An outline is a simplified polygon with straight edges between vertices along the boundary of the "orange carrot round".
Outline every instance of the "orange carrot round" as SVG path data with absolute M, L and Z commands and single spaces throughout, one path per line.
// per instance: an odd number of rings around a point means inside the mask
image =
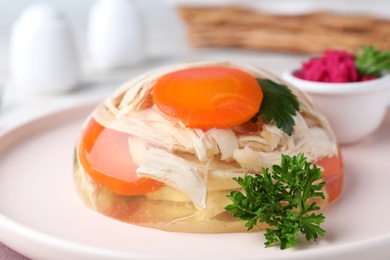
M 135 171 L 138 167 L 133 161 L 129 149 L 128 141 L 129 135 L 125 133 L 118 132 L 104 127 L 99 124 L 91 118 L 83 133 L 81 141 L 79 145 L 79 157 L 81 165 L 87 173 L 97 182 L 102 184 L 114 192 L 121 195 L 142 195 L 161 188 L 163 184 L 152 179 L 146 178 L 138 178 Z
M 159 78 L 155 84 L 153 92 L 153 99 L 154 103 L 163 114 L 169 117 L 172 121 L 189 127 L 206 129 L 211 128 L 225 128 L 235 126 L 243 123 L 251 119 L 259 110 L 263 96 L 263 93 L 256 79 L 251 75 L 243 71 L 232 68 L 220 66 L 214 66 L 212 67 L 200 67 L 187 69 L 170 73 Z
M 313 163 L 323 168 L 323 177 L 326 182 L 325 189 L 329 196 L 329 202 L 333 201 L 340 196 L 341 192 L 342 192 L 343 182 L 344 169 L 340 152 L 339 155 L 340 156 L 324 157 Z

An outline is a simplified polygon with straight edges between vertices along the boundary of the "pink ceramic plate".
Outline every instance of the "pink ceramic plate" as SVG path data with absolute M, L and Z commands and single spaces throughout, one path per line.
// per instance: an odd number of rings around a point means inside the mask
M 388 110 L 385 122 L 378 131 L 357 145 L 344 147 L 342 151 L 345 159 L 345 187 L 343 197 L 326 209 L 326 222 L 324 227 L 327 231 L 326 238 L 320 240 L 316 243 L 308 244 L 301 239 L 299 247 L 281 251 L 278 247 L 264 248 L 263 233 L 221 234 L 197 234 L 171 233 L 125 224 L 105 217 L 84 206 L 78 198 L 73 187 L 72 172 L 73 148 L 84 120 L 96 104 L 86 104 L 50 114 L 23 124 L 0 135 L 0 240 L 13 249 L 31 258 L 38 259 L 142 259 L 151 258 L 180 259 L 199 258 L 218 259 L 390 259 L 390 228 L 388 199 L 390 198 L 390 156 L 390 110 Z

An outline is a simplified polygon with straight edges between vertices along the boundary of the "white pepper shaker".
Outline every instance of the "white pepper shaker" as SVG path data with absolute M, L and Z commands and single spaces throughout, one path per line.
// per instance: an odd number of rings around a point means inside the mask
M 63 93 L 76 87 L 79 80 L 80 70 L 79 58 L 70 26 L 61 11 L 50 5 L 44 4 L 35 4 L 25 9 L 12 28 L 10 44 L 10 72 L 13 85 L 21 91 L 28 93 L 43 94 Z
M 97 0 L 95 4 L 91 7 L 87 29 L 87 48 L 90 60 L 96 67 L 107 69 L 111 69 L 135 65 L 143 61 L 145 57 L 145 40 L 143 18 L 140 10 L 137 4 L 134 0 Z

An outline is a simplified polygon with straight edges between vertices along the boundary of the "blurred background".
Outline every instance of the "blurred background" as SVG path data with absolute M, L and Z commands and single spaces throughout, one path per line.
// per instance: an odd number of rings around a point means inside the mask
M 87 29 L 88 17 L 92 7 L 98 1 L 94 0 L 85 0 L 81 1 L 75 0 L 44 0 L 40 1 L 28 0 L 0 0 L 0 67 L 4 69 L 8 66 L 8 56 L 10 35 L 12 26 L 18 19 L 25 9 L 35 4 L 40 3 L 49 4 L 56 7 L 62 11 L 67 18 L 72 27 L 72 31 L 76 37 L 77 46 L 81 49 L 81 54 L 85 55 L 86 41 L 85 37 Z M 185 43 L 183 26 L 177 15 L 175 10 L 165 1 L 159 0 L 145 1 L 139 0 L 135 1 L 140 8 L 145 24 L 146 32 L 148 40 L 147 48 L 152 56 L 156 53 L 156 48 L 169 55 L 172 50 L 176 52 L 182 51 L 186 48 Z M 173 41 L 175 48 L 169 44 Z M 169 31 L 169 37 L 166 35 Z
M 381 49 L 390 49 L 390 0 L 211 0 L 85 0 L 81 1 L 73 0 L 0 0 L 0 85 L 6 85 L 6 92 L 3 98 L 1 123 L 8 111 L 29 103 L 41 105 L 43 99 L 46 105 L 51 101 L 59 103 L 58 99 L 82 100 L 93 92 L 98 98 L 106 95 L 124 81 L 145 71 L 161 66 L 179 62 L 206 59 L 221 59 L 248 63 L 263 67 L 277 74 L 298 64 L 310 56 L 316 55 L 329 48 L 353 51 L 367 44 L 374 45 Z M 53 34 L 54 26 L 60 21 L 53 10 L 42 8 L 42 5 L 54 7 L 63 16 L 73 39 L 63 40 Z M 63 79 L 73 79 L 59 87 Z M 41 8 L 30 9 L 41 3 Z M 24 19 L 25 25 L 21 25 Z
M 389 48 L 390 22 L 390 1 L 386 0 L 242 0 L 214 0 L 210 1 L 202 0 L 139 0 L 135 1 L 142 11 L 147 39 L 147 51 L 149 56 L 159 55 L 170 56 L 186 54 L 194 48 L 219 47 L 293 53 L 317 53 L 326 48 L 334 47 L 339 48 L 354 49 L 365 43 L 371 43 L 383 48 Z M 4 69 L 8 64 L 9 39 L 12 26 L 26 8 L 36 3 L 46 3 L 56 6 L 65 14 L 69 21 L 82 55 L 85 55 L 85 36 L 87 31 L 88 15 L 97 0 L 48 0 L 44 1 L 20 0 L 0 0 L 0 67 Z

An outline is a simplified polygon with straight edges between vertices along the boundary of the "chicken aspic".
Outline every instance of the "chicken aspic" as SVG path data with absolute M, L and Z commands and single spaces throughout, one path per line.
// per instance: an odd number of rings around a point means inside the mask
M 76 148 L 75 157 L 74 178 L 78 193 L 87 206 L 109 217 L 128 223 L 170 231 L 207 233 L 236 232 L 246 231 L 245 225 L 224 209 L 229 203 L 227 196 L 230 192 L 241 188 L 233 178 L 247 174 L 261 174 L 263 169 L 280 163 L 281 154 L 292 156 L 302 152 L 310 161 L 323 169 L 325 199 L 317 201 L 322 210 L 341 195 L 343 179 L 343 167 L 339 147 L 328 122 L 306 95 L 265 70 L 253 66 L 226 62 L 207 61 L 181 64 L 160 68 L 141 75 L 123 84 L 92 112 L 85 124 Z M 284 101 L 263 91 L 262 82 L 282 85 L 295 99 L 299 107 L 292 117 L 290 130 L 282 127 L 273 121 L 262 117 L 260 113 L 266 100 L 270 108 L 278 108 L 277 104 Z M 283 119 L 285 111 L 276 111 Z

